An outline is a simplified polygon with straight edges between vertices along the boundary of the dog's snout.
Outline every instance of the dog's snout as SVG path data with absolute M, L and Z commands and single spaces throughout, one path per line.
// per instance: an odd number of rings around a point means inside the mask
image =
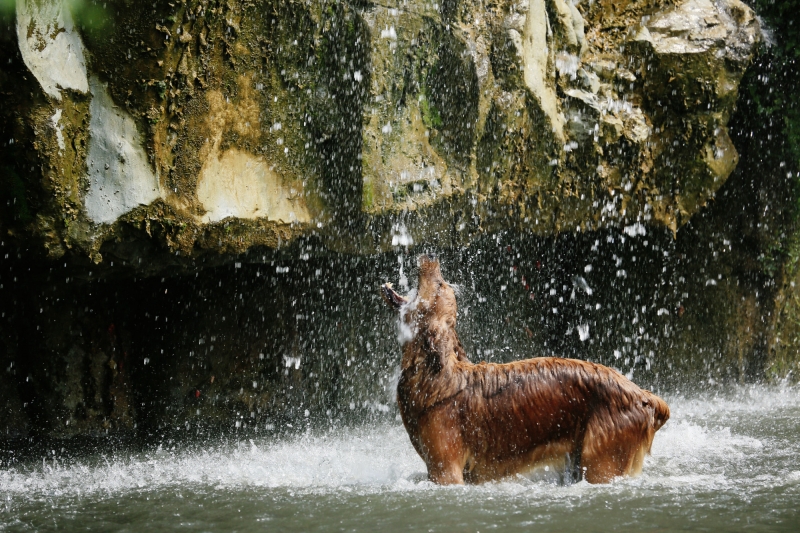
M 436 262 L 436 254 L 432 253 L 424 253 L 419 255 L 417 259 L 417 263 L 420 267 L 426 263 L 431 263 Z

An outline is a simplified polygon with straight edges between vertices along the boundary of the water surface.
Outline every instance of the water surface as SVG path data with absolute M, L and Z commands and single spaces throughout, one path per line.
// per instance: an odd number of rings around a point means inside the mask
M 559 485 L 553 472 L 479 486 L 438 488 L 425 480 L 425 466 L 413 450 L 399 421 L 343 429 L 317 430 L 281 437 L 267 433 L 257 438 L 214 444 L 165 446 L 142 453 L 118 452 L 66 461 L 57 453 L 24 464 L 0 465 L 0 531 L 86 530 L 91 531 L 430 531 L 434 532 L 519 531 L 800 531 L 800 392 L 797 388 L 753 386 L 685 396 L 679 393 L 664 396 L 672 407 L 672 420 L 658 433 L 641 478 L 619 480 L 607 485 Z

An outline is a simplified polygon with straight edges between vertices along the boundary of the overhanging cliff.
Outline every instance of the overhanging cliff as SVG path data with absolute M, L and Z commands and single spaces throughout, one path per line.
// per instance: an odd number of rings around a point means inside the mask
M 277 247 L 300 236 L 319 235 L 331 249 L 369 254 L 403 242 L 466 243 L 485 231 L 510 226 L 544 235 L 611 227 L 665 226 L 674 232 L 714 196 L 736 165 L 737 155 L 727 132 L 739 82 L 762 36 L 753 11 L 737 0 L 638 1 L 634 2 L 543 0 L 483 2 L 369 2 L 205 0 L 148 3 L 121 1 L 98 3 L 61 0 L 17 0 L 15 35 L 4 42 L 10 62 L 22 60 L 0 83 L 7 98 L 5 136 L 26 153 L 26 163 L 9 168 L 37 200 L 14 226 L 40 238 L 52 257 L 71 251 L 100 262 L 105 252 L 132 261 L 130 241 L 153 241 L 165 254 L 189 256 L 208 251 L 240 253 L 254 246 Z

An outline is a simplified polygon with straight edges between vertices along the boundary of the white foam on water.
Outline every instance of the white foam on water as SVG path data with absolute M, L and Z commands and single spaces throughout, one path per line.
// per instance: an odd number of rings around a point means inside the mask
M 640 490 L 663 491 L 745 491 L 749 488 L 800 484 L 800 469 L 772 466 L 775 449 L 789 457 L 800 454 L 798 439 L 782 439 L 759 435 L 758 421 L 786 413 L 794 417 L 800 416 L 800 396 L 796 389 L 742 388 L 731 398 L 667 398 L 672 410 L 672 419 L 656 435 L 651 456 L 646 459 L 643 476 L 632 479 L 621 479 L 601 487 L 582 482 L 571 486 L 557 486 L 552 480 L 519 478 L 477 487 L 438 488 L 425 480 L 425 467 L 399 423 L 332 431 L 325 434 L 308 434 L 275 440 L 265 438 L 203 447 L 85 459 L 65 465 L 48 458 L 40 464 L 0 469 L 0 503 L 61 497 L 110 496 L 139 491 L 155 491 L 172 487 L 191 490 L 282 488 L 319 494 L 460 490 L 478 497 L 512 497 L 565 499 L 608 496 Z M 744 425 L 745 430 L 737 429 L 733 421 Z
M 94 461 L 62 466 L 48 458 L 37 468 L 0 470 L 0 495 L 13 497 L 84 495 L 101 492 L 112 493 L 177 486 L 206 486 L 214 488 L 276 487 L 295 488 L 340 489 L 350 486 L 370 486 L 381 488 L 395 484 L 398 480 L 419 477 L 426 468 L 412 448 L 402 426 L 384 427 L 371 430 L 351 430 L 337 434 L 317 436 L 303 436 L 276 442 L 261 442 L 249 439 L 234 445 L 216 446 L 198 450 L 165 451 L 161 450 L 131 457 L 104 457 Z

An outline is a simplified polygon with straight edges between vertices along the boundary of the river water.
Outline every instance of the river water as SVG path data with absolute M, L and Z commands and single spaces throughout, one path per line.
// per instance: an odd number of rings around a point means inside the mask
M 424 465 L 412 448 L 400 423 L 392 420 L 341 429 L 313 429 L 280 437 L 273 434 L 209 444 L 160 445 L 145 452 L 118 452 L 66 460 L 55 450 L 46 458 L 0 466 L 0 531 L 86 530 L 91 531 L 397 531 L 467 532 L 514 531 L 800 531 L 800 389 L 791 387 L 742 386 L 715 391 L 664 394 L 672 409 L 672 419 L 659 431 L 641 477 L 619 480 L 608 485 L 558 484 L 558 476 L 552 472 L 480 486 L 436 487 L 425 480 Z

